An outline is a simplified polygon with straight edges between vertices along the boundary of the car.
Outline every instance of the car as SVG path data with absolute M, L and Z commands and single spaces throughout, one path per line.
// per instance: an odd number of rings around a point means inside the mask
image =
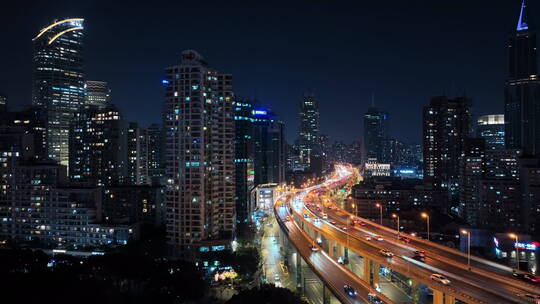
M 344 288 L 345 293 L 351 297 L 356 297 L 358 293 L 357 292 L 352 286 L 348 285 L 344 285 L 343 290 Z
M 339 256 L 337 260 L 338 263 L 340 264 L 344 264 L 344 260 L 343 257 Z
M 360 221 L 360 225 L 363 226 L 367 225 L 366 224 L 364 221 Z
M 345 226 L 340 226 L 339 228 L 346 231 L 347 230 L 349 229 Z
M 425 257 L 425 251 L 421 250 L 423 251 L 419 250 L 415 250 L 414 252 L 415 256 L 418 256 Z
M 451 282 L 450 280 L 443 275 L 441 274 L 437 274 L 435 273 L 431 275 L 430 278 L 435 281 L 445 285 L 449 285 Z
M 364 236 L 367 241 L 371 241 L 372 239 L 372 237 L 370 235 L 366 235 Z
M 333 225 L 336 225 L 338 223 L 334 220 L 330 220 L 329 223 Z
M 535 303 L 540 303 L 540 296 L 539 296 L 532 294 L 516 294 L 516 296 L 524 298 L 529 301 Z
M 322 216 L 323 219 L 328 219 L 328 217 L 326 213 L 323 213 Z
M 317 238 L 316 240 L 317 244 L 321 245 L 322 243 L 322 239 L 321 238 Z
M 410 238 L 401 236 L 399 239 L 400 240 L 406 243 L 410 243 L 411 241 L 411 239 Z
M 319 250 L 317 246 L 312 245 L 311 247 L 310 245 L 311 250 L 315 252 L 317 252 Z
M 371 303 L 380 304 L 384 302 L 379 298 L 378 297 L 375 293 L 368 293 L 368 299 Z
M 517 278 L 530 283 L 536 284 L 540 283 L 540 278 L 534 276 L 526 273 L 520 273 L 514 272 L 512 275 Z
M 305 213 L 304 212 L 303 217 L 306 219 L 310 218 L 309 217 L 309 215 Z
M 382 236 L 378 235 L 377 237 L 376 235 L 376 240 L 379 241 L 383 241 L 384 240 Z
M 280 281 L 280 277 L 279 274 L 275 273 L 274 276 L 274 281 Z
M 394 255 L 393 253 L 387 250 L 383 249 L 382 249 L 378 252 L 383 256 L 392 258 Z
M 320 218 L 316 217 L 315 219 L 314 217 L 314 222 L 319 223 L 321 221 Z

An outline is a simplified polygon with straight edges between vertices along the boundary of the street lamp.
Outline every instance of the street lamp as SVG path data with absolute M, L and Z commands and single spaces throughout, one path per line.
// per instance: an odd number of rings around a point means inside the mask
M 398 215 L 394 213 L 393 215 L 392 213 L 392 218 L 396 218 L 397 220 L 397 239 L 399 239 L 400 233 L 400 219 L 399 215 Z
M 468 269 L 471 270 L 470 263 L 470 242 L 471 236 L 470 231 L 469 231 L 462 229 L 461 232 L 462 234 L 466 234 L 467 235 L 468 243 Z
M 382 208 L 383 208 L 381 204 L 377 203 L 376 204 L 375 206 L 378 208 L 379 208 L 380 212 L 380 225 L 382 225 Z
M 357 212 L 357 205 L 353 203 L 352 204 L 353 209 L 354 207 L 355 212 L 356 213 L 354 213 L 356 217 L 358 217 Z
M 518 245 L 517 247 L 515 243 L 514 245 L 514 246 L 516 250 L 516 270 L 519 271 L 519 250 Z M 517 243 L 519 242 L 518 237 L 518 235 L 513 233 L 509 233 L 508 235 L 509 237 L 514 239 L 516 244 Z
M 421 213 L 421 217 L 427 219 L 427 239 L 429 242 L 430 234 L 430 226 L 429 222 L 430 218 L 428 214 L 426 212 L 422 212 L 424 213 Z

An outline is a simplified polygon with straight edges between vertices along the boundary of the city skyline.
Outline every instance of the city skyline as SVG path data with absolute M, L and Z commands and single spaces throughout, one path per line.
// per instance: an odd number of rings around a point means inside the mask
M 181 49 L 198 49 L 221 69 L 230 71 L 238 81 L 236 96 L 250 97 L 256 95 L 263 105 L 279 113 L 286 124 L 286 139 L 291 144 L 297 133 L 296 105 L 301 99 L 303 91 L 312 88 L 320 103 L 321 132 L 337 140 L 351 141 L 360 138 L 363 131 L 361 116 L 370 104 L 373 91 L 376 106 L 387 110 L 393 119 L 390 123 L 390 132 L 396 131 L 395 137 L 406 142 L 421 142 L 418 133 L 413 131 L 421 127 L 421 108 L 431 97 L 445 92 L 451 97 L 465 93 L 472 99 L 474 116 L 503 113 L 505 43 L 510 32 L 515 29 L 519 15 L 519 1 L 493 4 L 487 8 L 480 3 L 467 5 L 467 10 L 456 11 L 441 4 L 431 4 L 418 1 L 406 7 L 399 3 L 389 3 L 387 11 L 374 4 L 335 4 L 316 2 L 306 11 L 301 10 L 301 2 L 273 7 L 262 4 L 247 6 L 235 1 L 228 7 L 216 6 L 230 12 L 233 17 L 229 20 L 213 12 L 207 16 L 208 24 L 194 29 L 185 26 L 192 17 L 171 19 L 166 10 L 186 4 L 168 5 L 148 10 L 144 25 L 131 18 L 143 14 L 142 7 L 134 6 L 119 14 L 125 7 L 120 4 L 86 4 L 75 9 L 69 5 L 51 7 L 39 2 L 32 6 L 30 13 L 22 10 L 22 5 L 10 4 L 12 14 L 3 19 L 20 29 L 7 33 L 12 48 L 0 50 L 0 63 L 11 72 L 10 77 L 0 79 L 4 85 L 0 90 L 10 98 L 11 106 L 29 105 L 30 98 L 26 89 L 30 84 L 28 58 L 32 54 L 29 42 L 35 31 L 59 16 L 85 17 L 85 58 L 88 79 L 98 79 L 109 82 L 116 101 L 128 119 L 139 121 L 145 126 L 160 121 L 163 89 L 160 83 L 161 67 L 178 60 Z M 134 44 L 136 33 L 141 33 L 150 42 Z M 215 45 L 228 40 L 234 41 L 233 47 L 221 49 Z M 387 51 L 374 53 L 375 49 L 394 49 L 401 53 L 398 57 Z M 250 24 L 247 30 L 236 31 L 233 38 L 222 31 L 241 29 Z M 404 22 L 403 18 L 418 20 L 399 28 L 394 25 Z M 533 16 L 539 9 L 531 2 L 527 12 Z M 351 122 L 347 125 L 331 123 L 341 117 Z M 203 10 L 200 4 L 188 4 L 191 11 Z M 435 33 L 436 43 L 430 45 L 425 38 Z M 323 29 L 316 20 L 331 21 Z M 224 29 L 212 30 L 217 23 L 225 23 Z M 278 45 L 292 41 L 286 50 Z M 419 77 L 426 80 L 421 84 L 412 81 Z M 399 128 L 402 123 L 410 124 L 413 128 Z M 324 37 L 328 42 L 321 46 L 318 41 Z M 408 77 L 412 70 L 416 77 Z M 307 30 L 309 35 L 298 35 Z M 331 72 L 337 77 L 327 77 Z M 240 47 L 249 40 L 247 47 Z M 340 15 L 347 17 L 337 20 Z

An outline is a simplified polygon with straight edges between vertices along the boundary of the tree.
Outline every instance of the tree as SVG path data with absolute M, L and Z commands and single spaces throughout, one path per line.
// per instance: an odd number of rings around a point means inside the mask
M 264 304 L 307 304 L 307 302 L 303 301 L 299 295 L 287 289 L 283 288 L 276 287 L 273 285 L 268 284 L 264 284 L 257 288 L 243 290 L 239 293 L 233 296 L 226 304 L 249 304 L 253 303 Z

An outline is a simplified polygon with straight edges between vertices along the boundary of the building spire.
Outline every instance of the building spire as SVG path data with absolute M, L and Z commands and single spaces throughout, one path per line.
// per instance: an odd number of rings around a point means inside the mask
M 521 6 L 519 18 L 517 26 L 517 31 L 523 31 L 528 30 L 527 18 L 526 13 L 526 5 L 525 0 L 522 0 L 522 4 Z

